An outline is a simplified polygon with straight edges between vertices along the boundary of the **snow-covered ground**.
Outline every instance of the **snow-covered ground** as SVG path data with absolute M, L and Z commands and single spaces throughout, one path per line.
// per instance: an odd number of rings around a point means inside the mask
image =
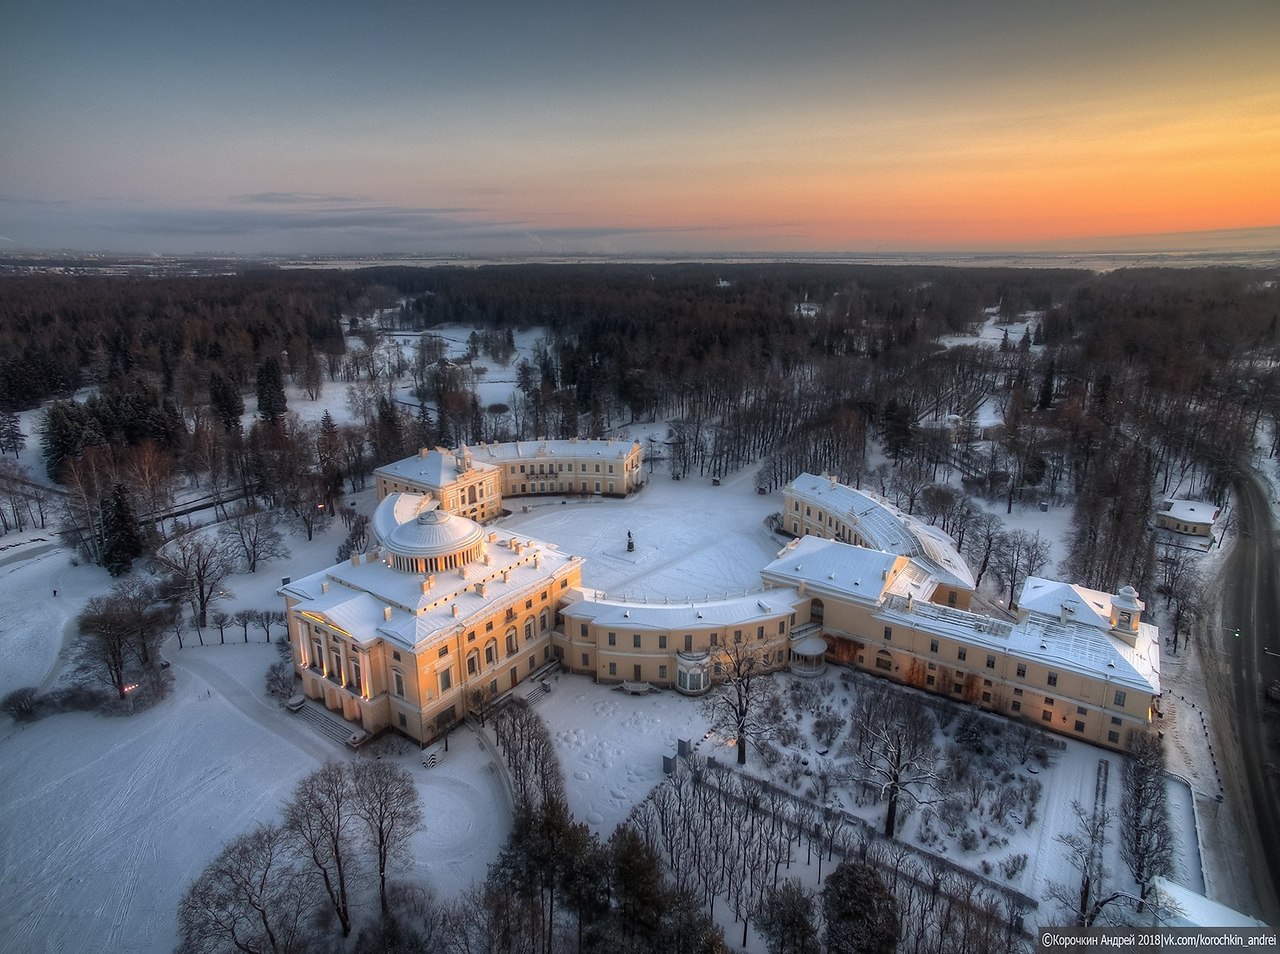
M 263 644 L 170 648 L 176 692 L 158 707 L 129 719 L 60 714 L 24 728 L 0 723 L 0 757 L 10 769 L 0 781 L 0 802 L 9 807 L 0 834 L 0 951 L 170 950 L 175 942 L 175 908 L 184 888 L 226 841 L 258 820 L 272 820 L 296 780 L 327 757 L 351 757 L 343 748 L 316 735 L 264 695 L 263 674 L 275 651 Z M 759 570 L 783 543 L 762 522 L 781 506 L 781 494 L 756 495 L 751 467 L 714 486 L 705 477 L 672 481 L 659 462 L 642 492 L 626 500 L 518 498 L 501 524 L 586 558 L 583 582 L 615 595 L 661 600 L 711 597 L 760 588 Z M 701 755 L 720 750 L 698 703 L 669 691 L 639 699 L 566 674 L 538 704 L 561 756 L 572 811 L 605 838 L 661 778 L 663 755 L 673 754 L 679 737 L 699 741 Z M 510 828 L 509 810 L 486 750 L 464 729 L 453 736 L 442 766 L 427 771 L 415 752 L 395 757 L 416 774 L 427 811 L 427 826 L 415 842 L 412 871 L 447 899 L 481 877 Z M 106 591 L 111 581 L 101 569 L 74 566 L 46 532 L 0 538 L 0 591 L 0 691 L 43 682 L 55 670 L 64 632 L 92 593 Z M 1054 836 L 1072 828 L 1071 800 L 1091 801 L 1098 760 L 1112 760 L 1112 804 L 1119 800 L 1119 757 L 1069 741 L 1057 764 L 1041 776 L 1045 787 L 1038 824 L 1011 836 L 999 856 L 1025 850 L 1032 862 L 1013 885 L 1033 897 L 1064 874 Z M 1198 711 L 1204 711 L 1203 683 L 1190 655 L 1166 665 L 1167 682 L 1188 700 L 1168 703 L 1164 724 L 1174 769 L 1189 778 L 1202 819 L 1215 791 L 1212 759 Z M 335 523 L 310 542 L 294 533 L 291 556 L 229 582 L 233 594 L 216 609 L 277 609 L 280 578 L 313 572 L 330 564 L 345 532 Z M 991 505 L 1009 528 L 1036 530 L 1055 543 L 1050 576 L 1062 554 L 1070 508 L 1016 507 L 1012 516 Z M 539 332 L 518 335 L 518 356 L 484 375 L 483 403 L 506 403 L 515 385 L 515 363 L 530 354 Z M 336 421 L 348 420 L 345 385 L 330 382 L 314 403 L 290 388 L 289 408 L 314 421 L 328 408 Z M 1212 896 L 1234 851 L 1214 840 L 1203 872 Z M 1196 839 L 1189 796 L 1173 798 L 1179 841 L 1188 854 Z M 667 427 L 660 423 L 619 427 L 610 436 L 662 441 Z M 436 329 L 449 340 L 451 357 L 465 352 L 468 329 Z M 37 436 L 22 457 L 35 473 L 41 470 Z M 950 860 L 977 866 L 982 857 L 954 848 Z M 372 510 L 372 490 L 356 496 L 359 511 Z M 904 837 L 918 835 L 919 814 L 907 821 Z M 29 435 L 39 412 L 26 412 L 23 420 Z M 876 806 L 850 806 L 874 821 Z M 1198 887 L 1188 864 L 1185 883 Z M 637 550 L 626 552 L 628 530 Z

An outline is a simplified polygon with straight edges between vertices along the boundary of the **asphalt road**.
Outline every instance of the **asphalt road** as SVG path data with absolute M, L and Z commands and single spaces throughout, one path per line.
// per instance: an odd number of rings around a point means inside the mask
M 1228 668 L 1229 698 L 1216 717 L 1229 716 L 1239 758 L 1239 781 L 1249 804 L 1240 806 L 1252 815 L 1255 836 L 1245 838 L 1254 885 L 1270 923 L 1277 923 L 1277 888 L 1280 884 L 1280 730 L 1274 710 L 1268 720 L 1264 690 L 1271 680 L 1280 678 L 1280 657 L 1270 656 L 1267 651 L 1280 652 L 1280 592 L 1277 587 L 1277 543 L 1267 496 L 1255 479 L 1237 483 L 1239 534 L 1226 564 L 1222 592 L 1222 628 L 1216 641 Z

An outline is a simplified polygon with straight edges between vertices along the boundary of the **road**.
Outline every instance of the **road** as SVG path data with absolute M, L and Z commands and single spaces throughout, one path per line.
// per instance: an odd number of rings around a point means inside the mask
M 1269 923 L 1278 923 L 1276 886 L 1280 884 L 1280 746 L 1275 718 L 1266 719 L 1265 687 L 1280 676 L 1280 659 L 1267 654 L 1267 649 L 1280 650 L 1280 593 L 1277 589 L 1277 543 L 1266 493 L 1255 479 L 1243 479 L 1236 484 L 1240 531 L 1226 564 L 1222 590 L 1222 628 L 1217 634 L 1216 645 L 1227 659 L 1229 698 L 1216 700 L 1216 719 L 1228 716 L 1238 758 L 1238 781 L 1248 799 L 1241 814 L 1252 822 L 1253 836 L 1245 838 L 1252 880 Z

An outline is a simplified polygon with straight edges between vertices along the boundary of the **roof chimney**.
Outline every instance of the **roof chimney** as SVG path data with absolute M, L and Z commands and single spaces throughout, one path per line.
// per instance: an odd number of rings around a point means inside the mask
M 390 621 L 392 616 L 392 606 L 384 606 L 384 621 Z

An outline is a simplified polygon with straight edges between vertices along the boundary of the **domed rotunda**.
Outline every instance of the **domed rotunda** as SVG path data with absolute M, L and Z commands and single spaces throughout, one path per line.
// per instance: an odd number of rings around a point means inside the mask
M 468 518 L 442 511 L 433 499 L 413 494 L 395 494 L 386 498 L 376 509 L 372 521 L 372 530 L 379 544 L 386 552 L 388 565 L 405 572 L 428 574 L 458 568 L 481 558 L 484 547 L 484 535 L 480 526 Z

